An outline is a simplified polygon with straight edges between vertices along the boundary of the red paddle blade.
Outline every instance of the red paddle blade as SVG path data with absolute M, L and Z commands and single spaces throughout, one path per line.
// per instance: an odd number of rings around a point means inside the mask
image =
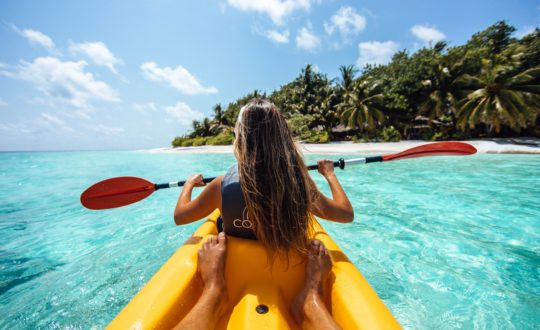
M 117 177 L 101 181 L 91 186 L 82 193 L 80 199 L 83 206 L 89 209 L 96 210 L 115 208 L 131 204 L 141 200 L 152 194 L 155 190 L 154 184 L 144 179 L 135 177 Z
M 383 156 L 383 161 L 386 161 L 402 159 L 429 156 L 460 155 L 471 155 L 477 152 L 476 148 L 469 144 L 461 142 L 436 142 L 438 143 L 433 143 L 419 146 L 408 149 L 399 153 L 387 155 Z

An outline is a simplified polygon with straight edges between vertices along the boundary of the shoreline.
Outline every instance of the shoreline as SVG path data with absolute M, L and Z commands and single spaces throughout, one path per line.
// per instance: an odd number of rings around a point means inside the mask
M 297 143 L 299 149 L 305 154 L 359 154 L 396 153 L 417 146 L 425 144 L 434 143 L 432 141 L 412 140 L 406 140 L 398 142 L 379 142 L 357 143 L 348 141 L 342 142 L 332 142 L 324 144 L 317 144 Z M 462 141 L 472 145 L 478 150 L 477 154 L 540 154 L 540 139 L 534 138 L 521 138 L 519 139 L 498 139 Z M 226 145 L 224 146 L 208 146 L 186 147 L 169 147 L 141 150 L 141 152 L 154 153 L 179 153 L 202 154 L 211 153 L 224 154 L 233 152 L 232 145 Z

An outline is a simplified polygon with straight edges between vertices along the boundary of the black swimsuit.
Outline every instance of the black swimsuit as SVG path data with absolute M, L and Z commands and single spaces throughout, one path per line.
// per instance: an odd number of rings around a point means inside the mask
M 256 239 L 255 233 L 253 230 L 253 224 L 249 219 L 242 191 L 239 180 L 238 170 L 238 166 L 234 165 L 228 170 L 223 179 L 221 184 L 222 206 L 222 227 L 225 234 L 237 237 L 249 239 Z

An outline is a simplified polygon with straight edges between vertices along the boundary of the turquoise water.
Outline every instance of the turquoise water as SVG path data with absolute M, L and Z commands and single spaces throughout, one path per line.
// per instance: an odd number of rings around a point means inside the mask
M 522 155 L 478 155 L 469 157 L 436 157 L 356 166 L 337 173 L 354 206 L 356 217 L 354 223 L 345 225 L 323 222 L 325 227 L 359 268 L 402 325 L 409 329 L 535 329 L 540 323 L 540 156 Z M 211 176 L 222 174 L 235 161 L 231 155 L 152 154 L 137 152 L 52 152 L 48 153 L 0 153 L 0 329 L 76 329 L 103 328 L 173 253 L 199 224 L 175 227 L 171 215 L 180 190 L 160 191 L 143 201 L 127 207 L 104 211 L 88 211 L 79 204 L 79 194 L 89 185 L 104 178 L 126 175 L 140 176 L 155 182 L 165 182 L 182 179 L 195 171 Z M 324 192 L 329 192 L 321 176 L 314 173 L 314 178 Z M 320 157 L 309 155 L 309 163 Z

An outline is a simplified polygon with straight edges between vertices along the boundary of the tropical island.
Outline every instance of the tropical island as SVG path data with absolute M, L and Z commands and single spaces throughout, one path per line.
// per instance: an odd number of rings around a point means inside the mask
M 473 35 L 464 45 L 449 47 L 446 42 L 439 42 L 420 49 L 411 54 L 406 49 L 396 53 L 389 64 L 383 65 L 367 65 L 360 72 L 354 65 L 340 66 L 340 78 L 331 79 L 308 64 L 295 79 L 269 94 L 256 90 L 240 98 L 224 107 L 217 103 L 213 108 L 213 117 L 192 122 L 192 132 L 173 138 L 172 147 L 232 144 L 233 130 L 240 108 L 249 100 L 255 97 L 265 97 L 275 103 L 284 113 L 291 129 L 299 141 L 310 143 L 326 143 L 332 141 L 377 142 L 397 142 L 401 140 L 463 140 L 483 138 L 511 138 L 523 136 L 540 137 L 540 29 L 536 28 L 533 32 L 517 38 L 512 36 L 517 29 L 502 20 L 484 30 Z

